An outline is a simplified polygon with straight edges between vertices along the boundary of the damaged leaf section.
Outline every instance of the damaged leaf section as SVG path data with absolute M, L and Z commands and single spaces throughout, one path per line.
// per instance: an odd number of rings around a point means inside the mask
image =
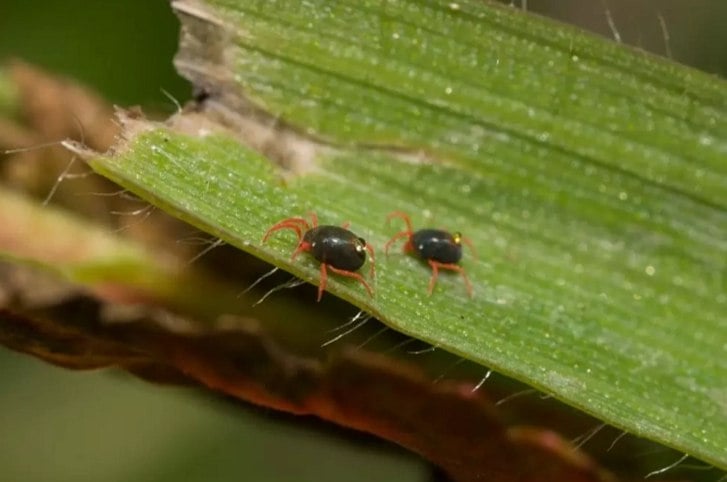
M 195 126 L 199 121 L 203 124 L 216 123 L 215 130 L 227 130 L 244 145 L 260 153 L 281 167 L 283 176 L 315 171 L 317 157 L 332 149 L 314 138 L 311 134 L 293 128 L 280 118 L 267 112 L 249 100 L 243 90 L 238 87 L 233 39 L 239 35 L 239 31 L 216 15 L 214 11 L 202 2 L 175 1 L 171 4 L 182 21 L 180 47 L 174 62 L 179 72 L 195 85 L 196 115 L 190 112 L 178 116 L 171 121 L 182 131 L 191 133 L 195 128 L 203 135 L 210 126 Z

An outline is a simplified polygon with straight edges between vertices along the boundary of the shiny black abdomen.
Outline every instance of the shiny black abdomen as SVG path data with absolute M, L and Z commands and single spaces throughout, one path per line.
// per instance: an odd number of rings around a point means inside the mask
M 426 260 L 433 260 L 442 263 L 449 264 L 456 263 L 462 258 L 462 245 L 455 242 L 453 235 L 446 231 L 434 229 L 424 229 L 416 231 L 412 236 L 411 241 L 412 247 L 419 257 Z
M 329 225 L 322 225 L 311 229 L 304 234 L 303 241 L 310 243 L 310 252 L 314 258 L 321 262 L 342 270 L 351 271 L 356 271 L 363 265 L 366 259 L 365 242 L 350 231 L 341 227 Z

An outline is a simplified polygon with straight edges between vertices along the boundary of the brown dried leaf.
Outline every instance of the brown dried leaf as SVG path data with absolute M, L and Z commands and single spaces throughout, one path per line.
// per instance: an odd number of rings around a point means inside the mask
M 418 368 L 379 354 L 358 350 L 345 350 L 324 362 L 294 355 L 266 335 L 255 320 L 229 316 L 220 318 L 213 328 L 157 309 L 129 307 L 104 303 L 74 290 L 57 290 L 54 294 L 30 301 L 19 292 L 6 289 L 5 306 L 0 312 L 0 343 L 10 348 L 68 368 L 83 369 L 117 366 L 150 380 L 169 383 L 193 383 L 238 399 L 295 414 L 313 415 L 338 424 L 374 434 L 415 451 L 443 468 L 457 481 L 492 480 L 507 481 L 608 481 L 615 479 L 553 432 L 539 428 L 507 427 L 491 403 L 468 383 L 446 381 L 435 383 Z

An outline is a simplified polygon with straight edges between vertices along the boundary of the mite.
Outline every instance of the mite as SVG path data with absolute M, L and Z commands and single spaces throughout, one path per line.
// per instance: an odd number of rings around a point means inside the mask
M 364 240 L 347 229 L 348 223 L 342 226 L 324 225 L 319 226 L 316 213 L 310 213 L 311 223 L 300 217 L 293 217 L 282 220 L 268 229 L 261 242 L 265 243 L 271 234 L 282 229 L 292 229 L 298 237 L 298 244 L 291 257 L 292 261 L 302 252 L 308 252 L 321 263 L 320 278 L 317 301 L 320 301 L 327 284 L 328 270 L 340 275 L 356 279 L 364 286 L 370 296 L 373 297 L 373 291 L 361 274 L 355 272 L 363 266 L 366 260 L 366 252 L 370 255 L 370 271 L 369 276 L 372 280 L 375 275 L 373 248 Z
M 387 223 L 393 218 L 397 217 L 403 219 L 406 225 L 406 229 L 395 234 L 385 245 L 385 252 L 388 256 L 388 250 L 393 243 L 402 238 L 408 239 L 403 248 L 405 253 L 412 253 L 417 257 L 427 262 L 432 269 L 432 275 L 428 287 L 428 294 L 432 295 L 438 276 L 439 270 L 443 269 L 457 272 L 463 277 L 469 297 L 473 296 L 472 286 L 462 267 L 457 264 L 462 259 L 462 245 L 463 241 L 474 252 L 471 243 L 458 232 L 452 233 L 444 230 L 427 228 L 413 231 L 410 219 L 406 212 L 396 211 L 389 214 L 387 218 Z

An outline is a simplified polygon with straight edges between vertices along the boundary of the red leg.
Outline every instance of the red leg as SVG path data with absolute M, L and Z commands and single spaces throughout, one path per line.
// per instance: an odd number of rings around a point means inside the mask
M 345 222 L 340 226 L 344 229 L 348 229 L 350 225 L 350 221 L 347 221 Z
M 386 243 L 384 247 L 385 255 L 388 256 L 388 252 L 391 245 L 400 238 L 407 237 L 411 238 L 411 231 L 401 231 L 395 235 Z M 407 246 L 405 244 L 404 251 L 408 252 Z M 410 246 L 410 241 L 406 244 Z
M 432 276 L 429 283 L 428 290 L 429 295 L 431 295 L 435 286 L 438 275 L 439 268 L 458 272 L 462 277 L 466 285 L 468 296 L 473 297 L 473 291 L 472 286 L 462 267 L 458 265 L 441 263 L 433 260 L 427 260 L 433 271 Z
M 406 224 L 407 230 L 410 234 L 413 233 L 411 222 L 409 217 L 405 212 L 401 211 L 395 211 L 390 213 L 387 217 L 387 225 L 391 219 L 395 217 L 397 217 L 403 219 Z
M 375 280 L 375 259 L 374 250 L 372 246 L 368 244 L 367 243 L 365 248 L 368 252 L 370 256 L 370 266 L 369 277 L 373 280 Z
M 307 242 L 303 241 L 301 241 L 296 248 L 291 257 L 291 261 L 295 259 L 300 253 L 305 251 L 309 251 L 311 247 L 311 244 Z
M 302 218 L 297 218 L 293 217 L 282 220 L 271 227 L 267 230 L 262 240 L 263 243 L 266 242 L 270 235 L 275 232 L 282 229 L 291 229 L 295 231 L 299 241 L 302 239 L 303 233 L 303 229 L 309 230 L 310 226 L 306 220 Z
M 311 226 L 313 227 L 317 227 L 318 225 L 318 218 L 316 213 L 312 211 L 311 211 L 307 214 L 310 216 L 311 220 Z
M 317 300 L 319 302 L 321 299 L 324 291 L 327 284 L 327 272 L 325 263 L 321 263 L 320 278 Z
M 389 223 L 392 218 L 397 217 L 404 220 L 407 229 L 396 234 L 385 244 L 384 250 L 386 255 L 388 256 L 388 251 L 391 245 L 400 238 L 408 237 L 408 241 L 404 246 L 404 252 L 408 253 L 412 251 L 413 247 L 411 243 L 411 239 L 413 235 L 413 231 L 410 219 L 408 215 L 402 211 L 393 211 L 387 217 L 386 222 Z
M 410 253 L 415 250 L 412 242 L 412 238 L 410 237 L 404 245 L 403 247 L 403 251 L 406 253 Z
M 373 297 L 373 292 L 371 288 L 365 280 L 360 274 L 354 272 L 338 269 L 332 266 L 328 265 L 327 267 L 333 272 L 343 276 L 353 278 L 357 280 L 362 284 L 363 284 L 370 296 Z M 321 292 L 319 287 L 319 297 Z M 322 267 L 322 276 L 324 270 Z M 323 266 L 327 266 L 324 263 Z M 323 284 L 321 282 L 321 287 Z

